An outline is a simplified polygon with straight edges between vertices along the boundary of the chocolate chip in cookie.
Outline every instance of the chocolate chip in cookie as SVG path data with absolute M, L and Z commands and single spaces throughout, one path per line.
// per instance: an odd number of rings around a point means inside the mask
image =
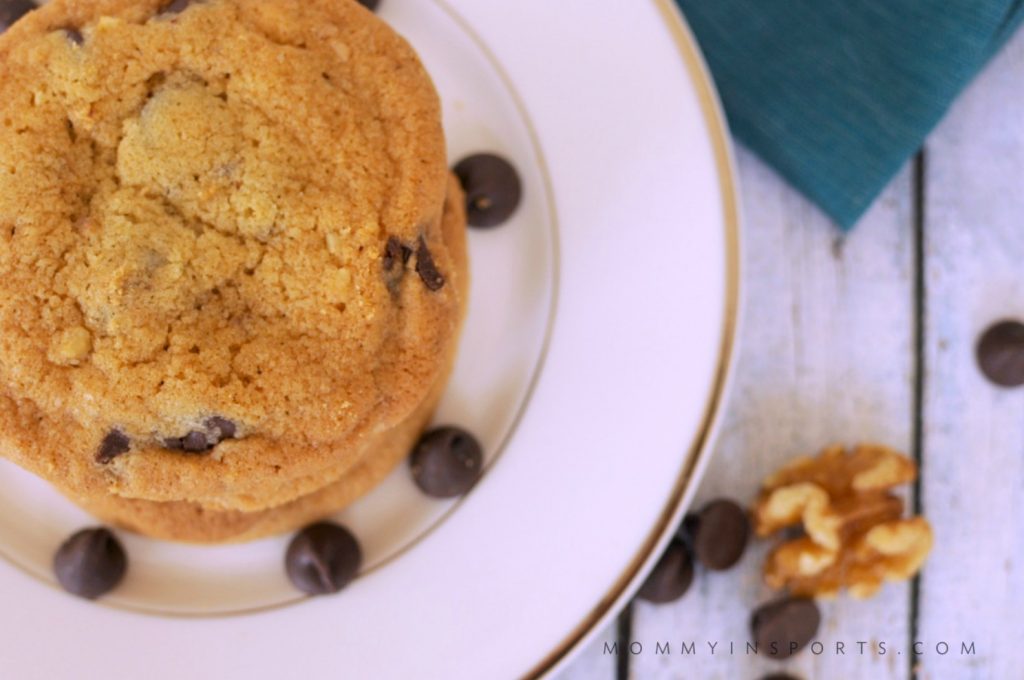
M 69 41 L 75 45 L 80 47 L 84 42 L 84 36 L 77 27 L 64 27 L 62 30 Z
M 411 256 L 412 250 L 397 238 L 393 236 L 388 239 L 385 251 L 383 262 L 384 269 L 387 273 L 391 271 L 397 266 L 403 266 L 407 263 Z
M 375 12 L 378 8 L 380 4 L 380 0 L 357 0 L 359 4 L 371 11 Z
M 164 448 L 192 453 L 199 453 L 208 451 L 212 448 L 205 432 L 194 430 L 184 436 L 175 438 L 166 438 L 162 440 Z
M 127 452 L 130 448 L 131 442 L 127 435 L 115 429 L 110 431 L 104 438 L 101 443 L 96 456 L 96 461 L 101 464 L 107 464 L 115 458 Z
M 385 249 L 382 264 L 386 281 L 388 288 L 393 294 L 397 294 L 399 285 L 405 273 L 405 266 L 412 254 L 412 249 L 393 236 L 389 238 Z
M 162 16 L 182 14 L 193 2 L 193 0 L 173 0 L 161 7 L 159 14 Z
M 178 450 L 193 453 L 201 453 L 209 451 L 223 440 L 236 438 L 237 426 L 233 421 L 219 416 L 208 418 L 204 423 L 205 430 L 192 430 L 182 437 L 163 438 L 162 443 L 165 449 Z
M 445 280 L 443 276 L 438 270 L 431 254 L 424 239 L 421 236 L 416 254 L 416 270 L 428 290 L 435 291 L 439 290 L 444 286 Z
M 189 452 L 204 452 L 211 448 L 205 432 L 195 430 L 188 433 L 182 440 L 182 450 Z
M 219 416 L 213 416 L 206 421 L 205 425 L 208 431 L 213 437 L 216 443 L 227 439 L 231 439 L 235 438 L 237 431 L 237 425 L 232 421 L 226 418 Z

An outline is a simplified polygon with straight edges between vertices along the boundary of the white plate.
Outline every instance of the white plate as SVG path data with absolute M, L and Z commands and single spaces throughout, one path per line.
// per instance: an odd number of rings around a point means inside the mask
M 368 563 L 357 581 L 336 597 L 298 602 L 280 567 L 286 537 L 236 547 L 197 548 L 125 536 L 131 562 L 128 580 L 101 604 L 80 602 L 54 588 L 48 567 L 54 545 L 90 519 L 38 481 L 8 465 L 0 465 L 0 585 L 0 661 L 16 677 L 298 677 L 308 674 L 377 678 L 496 678 L 548 673 L 625 601 L 683 511 L 703 465 L 732 355 L 737 295 L 737 216 L 729 150 L 715 96 L 691 38 L 668 0 L 635 3 L 529 0 L 383 0 L 381 14 L 419 49 L 441 92 L 452 160 L 475 151 L 496 151 L 514 160 L 525 181 L 525 203 L 512 221 L 498 230 L 471 233 L 472 302 L 458 367 L 437 419 L 464 425 L 480 435 L 488 452 L 488 473 L 468 498 L 456 503 L 429 502 L 416 492 L 404 467 L 339 518 L 360 537 Z

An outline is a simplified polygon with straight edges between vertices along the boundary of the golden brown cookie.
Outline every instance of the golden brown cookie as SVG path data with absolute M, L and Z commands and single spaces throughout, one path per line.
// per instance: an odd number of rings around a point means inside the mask
M 4 454 L 80 499 L 103 499 L 106 494 L 152 502 L 186 501 L 208 509 L 252 511 L 279 506 L 314 493 L 364 462 L 376 441 L 417 418 L 453 354 L 462 313 L 457 244 L 441 235 L 447 168 L 437 95 L 414 52 L 398 35 L 353 0 L 211 0 L 168 12 L 157 0 L 55 0 L 0 35 L 0 445 Z
M 373 488 L 407 457 L 441 397 L 455 357 L 453 345 L 445 359 L 444 369 L 425 400 L 404 422 L 375 438 L 372 449 L 353 467 L 340 477 L 314 492 L 277 507 L 250 512 L 208 509 L 196 503 L 182 502 L 159 502 L 128 499 L 105 493 L 75 500 L 92 513 L 117 526 L 158 538 L 199 543 L 247 541 L 294 529 L 343 509 Z M 442 224 L 444 241 L 456 265 L 450 283 L 458 293 L 464 309 L 467 298 L 469 279 L 465 237 L 466 219 L 463 194 L 454 178 L 449 183 L 449 197 Z

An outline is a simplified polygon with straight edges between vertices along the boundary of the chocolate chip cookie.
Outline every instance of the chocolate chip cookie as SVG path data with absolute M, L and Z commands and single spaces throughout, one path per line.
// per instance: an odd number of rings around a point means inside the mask
M 354 466 L 319 489 L 282 505 L 256 511 L 218 510 L 190 502 L 157 502 L 126 498 L 110 494 L 95 494 L 88 497 L 71 497 L 89 511 L 114 525 L 158 538 L 199 543 L 240 542 L 290 530 L 329 515 L 343 508 L 375 487 L 402 461 L 408 457 L 442 394 L 455 357 L 455 344 L 446 349 L 442 371 L 421 405 L 401 423 L 372 438 L 367 451 Z M 465 305 L 468 290 L 466 241 L 466 218 L 463 195 L 454 178 L 449 186 L 449 200 L 446 205 L 441 234 L 455 264 L 449 283 L 459 296 L 460 304 Z
M 378 446 L 398 430 L 421 428 L 447 375 L 465 307 L 464 215 L 459 211 L 442 226 L 448 182 L 438 99 L 430 78 L 406 42 L 354 0 L 213 0 L 198 2 L 143 0 L 56 0 L 22 18 L 0 40 L 0 451 L 87 506 L 129 508 L 134 503 L 193 508 L 193 525 L 173 532 L 179 537 L 210 535 L 201 525 L 220 512 L 249 516 L 304 501 L 353 475 L 365 480 Z

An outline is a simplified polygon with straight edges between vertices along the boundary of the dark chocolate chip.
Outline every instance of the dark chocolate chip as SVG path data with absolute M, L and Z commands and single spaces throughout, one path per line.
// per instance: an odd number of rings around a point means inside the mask
M 123 433 L 118 430 L 112 430 L 103 439 L 96 455 L 96 461 L 101 464 L 107 464 L 115 458 L 129 451 L 131 443 L 129 438 Z
M 519 205 L 522 195 L 522 185 L 518 174 L 514 167 L 503 158 L 492 154 L 482 153 L 464 158 L 453 168 L 466 194 L 467 220 L 472 227 L 488 228 L 498 226 L 510 218 Z
M 383 260 L 383 264 L 385 271 L 389 272 L 396 266 L 403 266 L 407 263 L 411 256 L 412 250 L 397 238 L 392 235 L 387 243 Z
M 436 291 L 440 289 L 444 286 L 445 280 L 443 276 L 438 270 L 435 264 L 424 239 L 421 236 L 416 255 L 417 260 L 416 265 L 416 270 L 426 287 L 431 291 Z
M 750 526 L 746 512 L 734 502 L 726 499 L 719 499 L 708 504 L 700 511 L 694 539 L 694 551 L 699 561 L 707 568 L 713 570 L 725 570 L 735 565 L 743 555 L 749 538 Z
M 387 273 L 391 272 L 395 267 L 400 258 L 400 246 L 397 240 L 393 237 L 391 237 L 388 242 L 384 254 L 382 263 L 384 271 Z
M 360 547 L 354 536 L 346 529 L 333 523 L 319 522 L 305 528 L 293 538 L 286 552 L 285 566 L 288 577 L 296 588 L 310 595 L 319 595 L 336 593 L 348 584 L 357 574 L 362 562 L 362 555 Z
M 694 573 L 693 561 L 688 548 L 682 541 L 673 540 L 655 566 L 638 592 L 638 597 L 649 602 L 661 604 L 676 601 L 686 593 L 692 584 Z
M 237 432 L 237 426 L 233 421 L 219 416 L 213 416 L 204 423 L 210 434 L 214 444 L 227 439 L 234 439 Z
M 110 531 L 104 528 L 96 528 L 79 531 L 66 540 L 58 549 L 53 560 L 53 567 L 56 578 L 66 591 L 87 599 L 94 599 L 112 590 L 123 579 L 127 566 L 127 557 L 120 543 Z
M 978 363 L 982 372 L 991 382 L 1004 387 L 1016 387 L 1024 384 L 1024 324 L 1010 320 L 1004 320 L 993 325 L 984 332 L 977 344 L 976 353 Z
M 795 676 L 791 675 L 787 673 L 774 673 L 762 677 L 761 680 L 801 680 Z
M 473 435 L 459 428 L 448 426 L 432 430 L 423 435 L 417 444 L 410 458 L 411 471 L 416 484 L 425 494 L 439 498 L 449 498 L 461 495 L 469 491 L 481 475 L 483 462 L 482 448 Z
M 182 437 L 163 438 L 162 443 L 164 448 L 189 452 L 207 452 L 222 441 L 235 438 L 237 431 L 237 426 L 233 421 L 219 416 L 214 416 L 207 419 L 204 423 L 205 430 L 194 430 Z
M 366 8 L 371 11 L 376 11 L 380 4 L 380 0 L 357 0 L 360 4 Z
M 84 37 L 78 28 L 72 27 L 64 27 L 63 31 L 69 41 L 78 46 L 81 46 L 84 42 Z
M 383 258 L 383 266 L 387 288 L 396 295 L 405 272 L 405 266 L 412 254 L 412 250 L 397 238 L 393 236 L 388 239 Z
M 679 527 L 675 535 L 677 539 L 683 541 L 692 551 L 694 546 L 695 540 L 699 525 L 699 516 L 694 513 L 688 513 Z
M 193 0 L 173 0 L 160 8 L 160 15 L 175 15 L 184 12 L 193 2 Z
M 188 452 L 205 452 L 211 448 L 206 433 L 202 431 L 193 430 L 182 438 L 182 450 Z
M 29 12 L 37 8 L 36 5 L 28 0 L 7 0 L 0 3 L 0 33 L 4 32 L 20 18 Z
M 755 610 L 750 620 L 751 632 L 760 652 L 781 660 L 798 652 L 816 636 L 821 620 L 819 609 L 812 599 L 787 597 L 764 605 Z

